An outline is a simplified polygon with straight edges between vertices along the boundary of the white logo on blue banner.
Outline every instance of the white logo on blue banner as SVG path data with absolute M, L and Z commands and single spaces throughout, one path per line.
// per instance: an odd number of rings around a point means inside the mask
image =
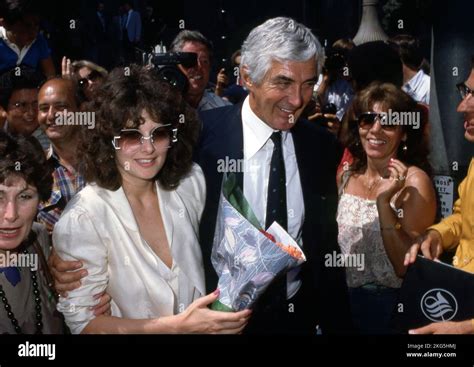
M 430 320 L 435 322 L 448 321 L 452 319 L 456 314 L 458 309 L 458 305 L 456 299 L 452 293 L 444 289 L 439 288 L 435 288 L 426 292 L 423 296 L 420 303 L 421 308 L 424 315 Z

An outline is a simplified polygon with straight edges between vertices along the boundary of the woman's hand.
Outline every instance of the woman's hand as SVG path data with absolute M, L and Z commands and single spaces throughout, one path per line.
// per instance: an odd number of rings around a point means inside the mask
M 72 79 L 72 73 L 71 60 L 69 59 L 65 56 L 63 56 L 61 64 L 61 74 L 63 78 L 68 79 Z
M 99 303 L 97 305 L 90 307 L 96 317 L 99 316 L 103 315 L 107 316 L 111 316 L 111 303 L 110 305 L 111 300 L 112 300 L 110 295 L 108 295 L 105 291 L 103 292 L 98 294 L 93 297 L 95 301 L 96 300 L 99 299 Z
M 408 168 L 400 161 L 396 159 L 391 158 L 388 167 L 387 167 L 390 173 L 390 177 L 387 179 L 391 180 L 391 183 L 386 190 L 378 195 L 377 200 L 382 203 L 389 203 L 394 194 L 399 191 L 404 187 L 408 171 Z
M 182 314 L 178 315 L 181 319 L 178 323 L 178 333 L 183 333 L 236 334 L 241 333 L 244 328 L 247 324 L 251 314 L 251 310 L 245 310 L 237 312 L 227 312 L 213 311 L 207 307 L 219 298 L 219 290 L 194 301 Z

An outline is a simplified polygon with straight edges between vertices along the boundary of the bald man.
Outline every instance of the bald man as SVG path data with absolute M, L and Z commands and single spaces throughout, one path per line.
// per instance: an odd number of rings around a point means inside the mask
M 84 187 L 84 179 L 77 171 L 77 150 L 80 126 L 61 124 L 61 114 L 72 112 L 79 112 L 80 101 L 77 96 L 76 87 L 73 81 L 66 79 L 57 78 L 47 81 L 41 88 L 38 95 L 38 122 L 51 142 L 51 145 L 47 151 L 48 162 L 54 166 L 53 176 L 54 180 L 52 194 L 49 200 L 40 204 L 38 216 L 38 221 L 44 224 L 51 233 L 56 223 L 69 200 Z

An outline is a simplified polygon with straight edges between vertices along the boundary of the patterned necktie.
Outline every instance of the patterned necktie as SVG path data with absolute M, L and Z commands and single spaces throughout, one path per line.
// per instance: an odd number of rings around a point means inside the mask
M 274 144 L 273 152 L 271 160 L 269 179 L 267 201 L 266 219 L 265 228 L 266 230 L 275 221 L 279 223 L 286 231 L 287 227 L 287 211 L 286 188 L 286 181 L 285 166 L 282 148 L 282 135 L 281 131 L 273 133 L 270 138 Z

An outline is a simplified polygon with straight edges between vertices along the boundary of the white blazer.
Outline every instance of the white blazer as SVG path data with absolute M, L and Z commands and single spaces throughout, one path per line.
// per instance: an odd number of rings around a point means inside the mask
M 171 315 L 184 310 L 191 302 L 205 293 L 204 273 L 201 250 L 198 240 L 198 228 L 205 201 L 205 181 L 200 166 L 194 165 L 191 172 L 174 191 L 165 191 L 157 182 L 157 193 L 167 238 L 170 246 L 173 259 L 173 268 L 169 269 L 142 238 L 131 208 L 122 188 L 115 191 L 108 190 L 93 184 L 88 185 L 69 202 L 59 221 L 56 223 L 53 234 L 53 244 L 59 256 L 65 260 L 81 260 L 88 271 L 88 275 L 82 279 L 81 287 L 68 293 L 67 298 L 59 297 L 58 310 L 64 314 L 66 322 L 72 333 L 77 334 L 95 317 L 89 307 L 99 303 L 92 297 L 105 290 L 112 298 L 111 309 L 113 316 L 135 319 L 152 318 Z

